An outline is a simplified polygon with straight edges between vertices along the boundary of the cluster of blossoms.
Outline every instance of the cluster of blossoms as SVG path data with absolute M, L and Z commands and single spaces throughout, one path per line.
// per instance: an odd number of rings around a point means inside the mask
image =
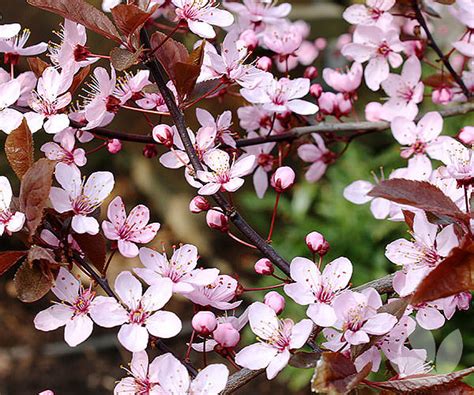
M 64 339 L 71 348 L 89 339 L 95 326 L 117 329 L 118 342 L 132 354 L 129 376 L 116 383 L 115 394 L 217 394 L 225 389 L 232 369 L 266 370 L 267 379 L 274 379 L 304 347 L 342 354 L 361 373 L 368 366 L 378 373 L 383 357 L 392 363 L 398 379 L 429 373 L 425 350 L 410 347 L 408 339 L 417 326 L 429 330 L 439 329 L 458 311 L 470 308 L 471 295 L 467 289 L 432 300 L 413 303 L 411 297 L 436 270 L 472 237 L 471 196 L 474 183 L 474 126 L 465 126 L 456 137 L 443 135 L 443 110 L 418 114 L 429 85 L 433 105 L 468 102 L 474 94 L 474 7 L 472 0 L 459 0 L 452 6 L 433 5 L 432 13 L 449 13 L 463 29 L 431 79 L 422 80 L 422 63 L 427 60 L 427 45 L 433 45 L 423 10 L 417 5 L 404 14 L 394 0 L 372 0 L 346 8 L 342 16 L 354 29 L 338 38 L 333 49 L 344 61 L 345 70 L 324 68 L 320 74 L 313 63 L 328 45 L 324 38 L 310 39 L 310 27 L 303 21 L 290 21 L 291 4 L 254 0 L 227 2 L 180 0 L 143 2 L 140 6 L 115 0 L 104 0 L 101 8 L 115 19 L 123 6 L 144 18 L 141 24 L 116 34 L 109 26 L 107 34 L 122 45 L 114 49 L 133 55 L 133 73 L 112 55 L 95 55 L 87 46 L 86 26 L 102 33 L 110 21 L 101 26 L 65 19 L 56 43 L 26 46 L 30 33 L 16 24 L 0 25 L 0 48 L 7 69 L 0 69 L 0 129 L 10 141 L 20 133 L 46 132 L 53 139 L 40 147 L 44 157 L 21 173 L 20 199 L 14 198 L 9 179 L 0 175 L 0 236 L 20 232 L 28 242 L 29 255 L 21 270 L 38 264 L 58 301 L 36 315 L 33 325 L 43 332 L 64 327 Z M 386 258 L 398 266 L 388 292 L 369 286 L 352 288 L 353 265 L 346 256 L 324 263 L 330 244 L 318 231 L 308 234 L 305 242 L 313 259 L 296 256 L 289 265 L 270 247 L 280 196 L 288 193 L 297 181 L 292 154 L 306 164 L 305 180 L 316 183 L 362 131 L 342 138 L 336 133 L 348 117 L 358 117 L 355 105 L 364 83 L 369 90 L 381 93 L 382 100 L 365 104 L 365 118 L 380 131 L 380 121 L 386 122 L 407 165 L 392 171 L 388 181 L 409 180 L 442 195 L 450 209 L 437 216 L 428 207 L 371 193 L 386 181 L 355 181 L 344 189 L 344 198 L 356 204 L 368 203 L 375 218 L 407 222 L 412 238 L 395 240 L 386 247 Z M 212 267 L 202 268 L 197 248 L 189 243 L 175 246 L 170 256 L 152 246 L 161 224 L 151 221 L 150 209 L 140 203 L 128 212 L 121 196 L 112 196 L 116 179 L 110 171 L 97 171 L 83 177 L 89 156 L 100 153 L 118 154 L 125 140 L 145 143 L 144 157 L 155 158 L 167 169 L 181 169 L 195 194 L 188 207 L 193 214 L 206 213 L 206 225 L 266 255 L 255 263 L 255 273 L 280 282 L 263 288 L 247 288 L 235 277 Z M 257 197 L 263 198 L 271 187 L 276 198 L 267 240 L 247 229 L 248 243 L 232 233 L 232 222 L 241 230 L 248 226 L 227 198 L 240 189 L 251 175 Z M 175 295 L 193 305 L 192 331 L 183 360 L 168 351 L 149 362 L 147 350 L 163 340 L 181 336 L 183 324 L 179 316 L 165 307 Z M 142 112 L 149 125 L 148 135 L 123 134 L 106 129 L 119 113 Z M 238 96 L 240 108 L 215 115 L 200 107 L 205 99 Z M 132 263 L 133 270 L 120 272 L 109 287 L 107 269 L 117 251 Z M 106 239 L 110 248 L 107 262 L 93 269 L 87 262 L 94 260 L 90 251 L 101 247 L 86 241 Z M 189 363 L 191 353 L 214 353 L 226 363 L 204 365 L 198 373 Z M 32 169 L 51 163 L 50 183 L 43 199 L 34 180 L 42 178 Z M 171 33 L 153 36 L 151 49 L 138 30 L 163 22 Z M 286 296 L 305 308 L 307 317 L 295 322 L 286 308 Z M 192 108 L 199 127 L 192 131 L 176 113 Z M 194 37 L 193 53 L 172 38 L 182 33 Z M 272 290 L 245 308 L 244 292 Z M 151 64 L 150 57 L 159 61 L 170 81 L 161 83 Z M 16 74 L 18 62 L 29 56 L 33 71 Z M 251 331 L 258 341 L 249 345 L 243 344 L 243 330 Z M 184 72 L 196 67 L 200 66 L 191 81 L 182 82 Z M 18 175 L 17 159 L 11 160 L 24 147 L 14 147 L 10 163 Z M 333 133 L 323 132 L 328 119 L 335 119 Z M 74 93 L 88 76 L 77 102 L 73 105 Z M 180 60 L 174 63 L 165 51 L 173 51 Z M 320 331 L 326 340 L 314 345 Z M 100 208 L 106 206 L 106 219 L 101 219 Z M 47 62 L 34 57 L 47 52 Z M 301 69 L 304 76 L 295 78 L 291 74 Z M 80 268 L 90 279 L 76 276 Z M 62 12 L 35 0 L 41 7 Z M 381 293 L 390 294 L 384 302 Z M 346 145 L 337 152 L 339 142 Z

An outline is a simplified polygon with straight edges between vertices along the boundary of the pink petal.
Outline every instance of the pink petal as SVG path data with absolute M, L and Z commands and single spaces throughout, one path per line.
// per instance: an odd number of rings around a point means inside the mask
M 118 339 L 123 346 L 130 352 L 137 352 L 145 350 L 147 346 L 149 337 L 148 332 L 146 328 L 136 324 L 123 324 L 118 333 Z

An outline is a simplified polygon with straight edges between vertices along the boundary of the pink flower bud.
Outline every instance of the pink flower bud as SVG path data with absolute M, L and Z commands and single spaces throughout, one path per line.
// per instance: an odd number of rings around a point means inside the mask
M 195 196 L 191 201 L 189 205 L 189 208 L 192 213 L 200 213 L 200 212 L 209 210 L 211 206 L 210 205 L 206 198 L 202 196 Z
M 318 38 L 314 41 L 314 43 L 316 48 L 320 51 L 324 50 L 327 46 L 327 39 L 322 37 Z
M 208 225 L 211 229 L 216 229 L 224 233 L 228 231 L 229 227 L 229 223 L 228 219 L 222 212 L 212 209 L 207 212 L 206 217 L 206 221 Z
M 318 104 L 321 112 L 326 115 L 329 115 L 334 113 L 337 106 L 337 100 L 336 96 L 337 95 L 332 92 L 322 92 L 318 100 Z
M 214 330 L 213 335 L 214 340 L 220 345 L 225 348 L 231 348 L 235 347 L 238 343 L 240 339 L 240 335 L 238 331 L 229 323 L 221 323 L 223 324 L 218 324 L 217 328 Z
M 317 78 L 318 76 L 318 72 L 317 68 L 313 66 L 310 66 L 306 68 L 304 72 L 304 78 L 307 78 L 311 80 Z
M 54 395 L 54 392 L 51 390 L 45 390 L 39 393 L 37 394 L 40 395 Z
M 156 157 L 158 153 L 155 145 L 153 144 L 146 144 L 143 149 L 143 154 L 146 158 L 150 159 Z
M 217 325 L 217 320 L 214 313 L 209 311 L 199 311 L 192 319 L 192 326 L 195 331 L 199 334 L 205 336 L 209 335 L 216 329 Z
M 258 45 L 258 39 L 253 29 L 248 29 L 244 31 L 243 31 L 240 36 L 240 40 L 242 40 L 249 51 L 253 51 Z
M 112 154 L 116 154 L 117 153 L 122 149 L 122 145 L 120 140 L 116 139 L 112 139 L 107 143 L 107 147 L 108 151 Z
M 260 58 L 259 58 L 256 64 L 256 67 L 264 71 L 268 71 L 271 69 L 272 65 L 272 61 L 269 57 L 264 56 Z
M 153 139 L 159 143 L 164 145 L 169 148 L 173 146 L 173 132 L 172 128 L 168 125 L 164 124 L 161 124 L 154 127 L 152 133 Z
M 276 314 L 280 314 L 284 309 L 286 304 L 284 297 L 277 292 L 276 291 L 272 291 L 268 293 L 267 293 L 264 298 L 264 304 L 265 304 L 270 307 L 274 310 Z
M 432 92 L 432 99 L 433 103 L 438 104 L 446 104 L 452 101 L 453 95 L 453 94 L 452 90 L 448 87 L 439 87 L 441 88 L 434 89 Z
M 256 262 L 254 268 L 256 273 L 262 275 L 269 275 L 273 274 L 274 270 L 274 267 L 270 260 L 266 258 L 262 258 Z
M 316 253 L 320 255 L 320 256 L 324 256 L 328 251 L 330 247 L 329 244 L 321 233 L 314 231 L 313 231 L 306 236 L 306 242 L 307 246 L 312 253 Z
M 474 144 L 474 126 L 464 126 L 466 127 L 462 128 L 458 135 L 459 140 L 468 145 L 470 145 Z
M 372 122 L 376 122 L 381 120 L 382 108 L 382 104 L 377 102 L 371 102 L 366 105 L 365 110 L 365 117 L 368 121 Z
M 323 89 L 321 85 L 319 84 L 312 84 L 310 87 L 310 95 L 314 97 L 315 98 L 319 98 L 321 95 L 323 91 Z
M 289 166 L 284 166 L 277 169 L 271 178 L 271 186 L 277 191 L 275 192 L 281 193 L 291 188 L 295 181 L 295 173 Z

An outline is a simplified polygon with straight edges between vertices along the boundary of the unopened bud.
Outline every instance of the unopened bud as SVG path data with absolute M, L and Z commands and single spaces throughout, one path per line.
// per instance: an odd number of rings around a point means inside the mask
M 233 348 L 239 343 L 240 337 L 239 331 L 238 331 L 229 323 L 221 323 L 223 324 L 218 324 L 217 328 L 214 330 L 213 335 L 214 340 L 220 345 L 225 348 Z
M 324 50 L 327 46 L 327 39 L 323 37 L 319 37 L 321 38 L 317 38 L 314 42 L 316 48 L 320 51 Z
M 205 197 L 201 196 L 195 196 L 191 201 L 189 205 L 189 208 L 192 213 L 199 213 L 203 211 L 208 211 L 211 207 L 209 203 Z
M 458 135 L 459 140 L 463 142 L 465 144 L 470 145 L 474 144 L 474 126 L 466 126 L 461 129 L 461 130 Z
M 169 125 L 163 124 L 161 124 L 154 127 L 152 133 L 153 139 L 157 142 L 164 145 L 170 149 L 173 145 L 173 130 Z
M 146 144 L 143 149 L 143 154 L 145 157 L 150 159 L 156 157 L 158 153 L 155 145 L 153 144 Z
M 258 39 L 253 29 L 247 29 L 240 34 L 240 40 L 242 40 L 249 51 L 253 51 L 258 45 Z
M 274 273 L 274 267 L 270 260 L 266 258 L 262 258 L 255 263 L 254 268 L 256 273 L 262 275 L 270 275 Z
M 314 231 L 313 231 L 306 236 L 306 242 L 307 246 L 311 252 L 317 254 L 321 256 L 324 256 L 328 251 L 330 247 L 329 244 L 321 233 Z
M 209 335 L 216 329 L 217 325 L 217 320 L 214 313 L 210 311 L 201 311 L 194 315 L 192 322 L 192 326 L 195 331 L 199 334 L 205 336 Z
M 264 56 L 260 58 L 259 58 L 256 64 L 256 67 L 264 71 L 268 71 L 270 70 L 272 66 L 272 62 L 271 58 Z
M 265 304 L 270 307 L 274 310 L 276 314 L 280 314 L 284 309 L 286 304 L 284 297 L 277 292 L 276 291 L 272 291 L 268 293 L 267 293 L 264 298 L 264 304 Z
M 318 72 L 317 68 L 313 66 L 310 66 L 306 68 L 304 72 L 304 78 L 308 78 L 308 79 L 312 80 L 318 77 Z
M 211 229 L 216 229 L 224 233 L 228 232 L 229 226 L 229 222 L 227 216 L 225 216 L 222 212 L 212 209 L 207 212 L 206 217 L 206 221 L 208 225 Z
M 107 146 L 108 151 L 112 154 L 115 154 L 121 151 L 122 147 L 121 141 L 117 139 L 113 139 L 108 141 Z
M 284 166 L 277 169 L 271 178 L 271 186 L 277 191 L 275 192 L 281 193 L 291 188 L 295 181 L 295 173 L 289 166 Z
M 312 84 L 310 87 L 310 95 L 315 98 L 319 98 L 321 95 L 323 91 L 323 89 L 321 85 L 319 84 Z
M 433 103 L 438 104 L 446 104 L 452 101 L 454 95 L 452 89 L 448 87 L 440 87 L 442 88 L 434 89 L 432 92 L 432 99 Z

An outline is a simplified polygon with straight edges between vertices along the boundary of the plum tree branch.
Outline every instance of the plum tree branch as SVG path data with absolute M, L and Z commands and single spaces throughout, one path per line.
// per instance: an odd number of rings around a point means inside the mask
M 436 53 L 454 80 L 459 86 L 468 100 L 472 95 L 471 93 L 460 76 L 453 68 L 448 59 L 444 54 L 437 44 L 431 32 L 423 15 L 419 5 L 418 0 L 412 0 L 412 3 L 415 14 L 416 19 L 424 31 L 427 37 L 427 43 Z

